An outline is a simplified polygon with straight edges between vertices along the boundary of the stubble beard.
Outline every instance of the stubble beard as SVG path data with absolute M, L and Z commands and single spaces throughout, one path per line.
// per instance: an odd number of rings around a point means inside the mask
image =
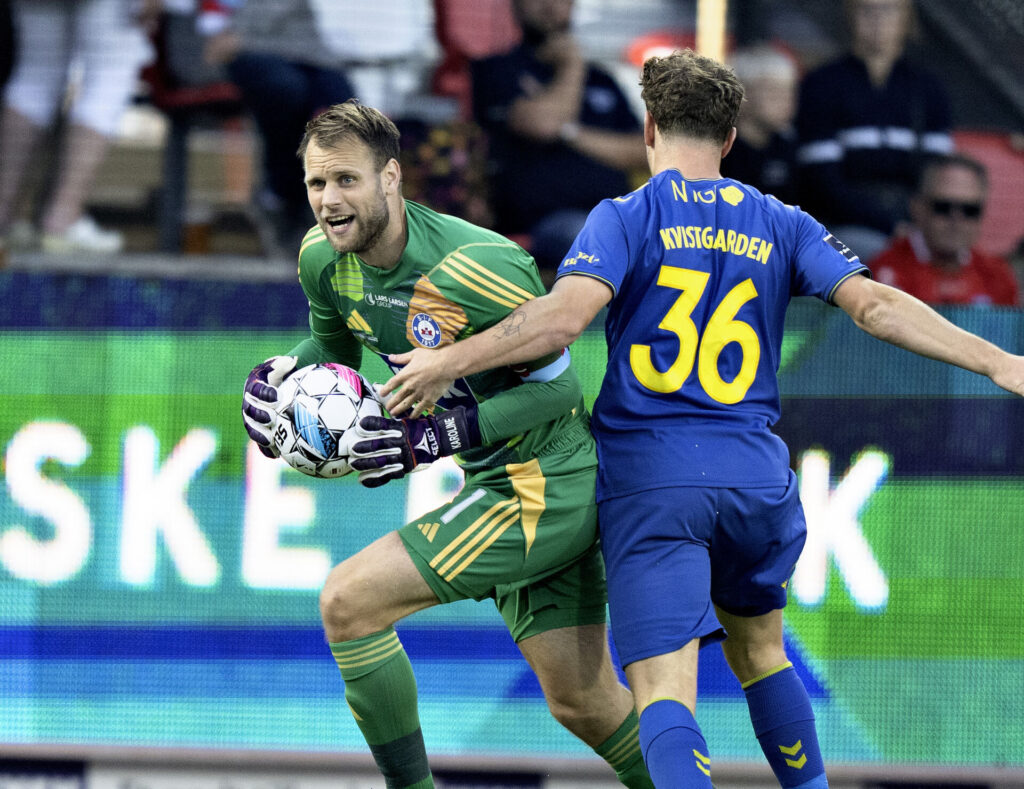
M 385 196 L 382 189 L 378 187 L 376 204 L 369 209 L 365 215 L 357 215 L 355 221 L 359 221 L 360 227 L 356 235 L 349 241 L 343 242 L 341 248 L 334 243 L 334 239 L 329 232 L 329 226 L 323 228 L 336 252 L 345 254 L 352 253 L 361 256 L 373 249 L 383 236 L 390 222 L 390 210 Z

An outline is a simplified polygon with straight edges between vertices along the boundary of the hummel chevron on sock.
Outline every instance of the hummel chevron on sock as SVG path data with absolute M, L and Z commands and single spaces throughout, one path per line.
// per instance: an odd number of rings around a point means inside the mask
M 828 785 L 817 736 L 814 715 L 806 689 L 790 662 L 743 684 L 752 723 L 762 749 L 774 773 L 784 789 L 826 789 Z
M 706 744 L 698 724 L 689 709 L 680 702 L 670 699 L 657 700 L 644 709 L 640 716 L 640 743 L 651 778 L 658 789 L 711 789 L 710 760 Z

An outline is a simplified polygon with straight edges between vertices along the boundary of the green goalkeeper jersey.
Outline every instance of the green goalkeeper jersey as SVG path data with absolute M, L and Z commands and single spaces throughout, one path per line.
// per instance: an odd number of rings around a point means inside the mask
M 517 244 L 496 233 L 405 200 L 408 240 L 397 266 L 389 270 L 367 266 L 354 253 L 336 253 L 318 227 L 307 233 L 299 253 L 299 278 L 310 305 L 309 321 L 312 337 L 292 351 L 302 365 L 332 360 L 359 369 L 363 346 L 380 356 L 393 369 L 386 355 L 451 343 L 483 330 L 503 319 L 518 305 L 545 292 L 533 258 Z M 572 441 L 592 446 L 582 392 L 566 353 L 515 369 L 504 367 L 458 379 L 438 402 L 438 407 L 479 406 L 481 434 L 493 443 L 464 452 L 456 459 L 467 473 L 524 461 Z

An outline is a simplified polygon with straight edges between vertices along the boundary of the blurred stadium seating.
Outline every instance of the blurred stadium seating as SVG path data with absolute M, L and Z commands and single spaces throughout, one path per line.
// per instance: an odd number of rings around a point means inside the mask
M 201 495 L 235 504 L 246 495 L 244 446 L 234 410 L 226 417 L 219 403 L 235 403 L 236 371 L 255 345 L 303 331 L 304 313 L 293 261 L 270 258 L 249 206 L 259 143 L 222 79 L 187 86 L 173 80 L 165 58 L 148 71 L 91 198 L 93 213 L 127 233 L 128 253 L 111 259 L 61 258 L 30 252 L 14 254 L 0 275 L 0 337 L 9 351 L 0 364 L 0 386 L 14 409 L 0 424 L 0 448 L 7 444 L 24 408 L 43 421 L 56 418 L 48 403 L 55 371 L 71 366 L 83 391 L 65 397 L 76 418 L 97 420 L 104 463 L 116 466 L 125 447 L 105 419 L 114 415 L 135 426 L 134 383 L 117 376 L 126 359 L 154 376 L 146 404 L 187 425 L 194 409 L 209 409 L 199 430 L 227 423 L 213 483 Z M 920 552 L 910 555 L 906 517 L 921 490 L 970 504 L 983 529 L 998 519 L 1011 526 L 1022 483 L 1019 475 L 996 478 L 990 463 L 956 476 L 930 468 L 900 480 L 881 543 L 918 574 L 901 580 L 935 592 L 920 605 L 934 608 L 917 635 L 887 625 L 882 615 L 859 616 L 860 627 L 887 633 L 893 658 L 925 639 L 936 651 L 884 678 L 857 655 L 833 659 L 835 674 L 889 681 L 865 691 L 880 712 L 868 723 L 851 710 L 830 708 L 826 750 L 860 727 L 898 728 L 907 719 L 935 724 L 948 747 L 943 763 L 878 761 L 886 743 L 859 733 L 857 757 L 837 765 L 830 776 L 833 789 L 1007 789 L 1024 787 L 1024 759 L 1004 759 L 994 743 L 1024 743 L 1019 693 L 1024 672 L 1024 630 L 1004 631 L 996 658 L 972 642 L 971 659 L 959 665 L 946 642 L 950 624 L 940 611 L 961 589 L 959 541 L 982 542 L 941 524 L 959 524 L 928 498 L 927 529 L 915 532 Z M 32 711 L 18 715 L 7 698 L 0 703 L 0 788 L 14 789 L 369 789 L 380 785 L 368 756 L 360 752 L 219 749 L 208 741 L 163 748 L 134 748 L 132 741 L 62 740 Z M 986 250 L 1007 254 L 1024 239 L 1024 152 L 1015 133 L 1024 131 L 1024 105 L 1019 98 L 1024 32 L 1019 0 L 922 0 L 922 38 L 915 50 L 954 85 L 958 148 L 987 164 L 993 191 L 981 238 Z M 468 60 L 510 46 L 517 39 L 507 0 L 426 0 L 433 14 L 438 48 L 417 64 L 419 85 L 396 118 L 402 130 L 407 196 L 478 221 L 486 217 L 480 132 L 468 121 Z M 936 385 L 925 367 L 906 371 L 899 360 L 880 360 L 864 349 L 858 365 L 847 365 L 848 337 L 813 312 L 794 311 L 797 321 L 788 340 L 793 381 L 854 389 L 882 369 L 930 384 L 921 409 L 973 418 L 964 438 L 915 414 L 905 422 L 885 421 L 894 393 L 881 386 L 863 401 L 844 389 L 837 397 L 849 418 L 836 427 L 842 439 L 841 463 L 862 447 L 865 431 L 880 443 L 890 434 L 943 434 L 943 446 L 961 443 L 977 454 L 1004 452 L 993 464 L 1020 457 L 1005 411 L 958 376 Z M 637 102 L 635 50 L 692 28 L 696 0 L 577 0 L 577 28 L 589 56 L 603 60 Z M 43 699 L 58 725 L 68 708 L 109 728 L 110 710 L 68 677 L 101 673 L 114 689 L 128 686 L 146 671 L 180 681 L 175 662 L 148 656 L 127 673 L 109 667 L 102 642 L 84 659 L 75 652 L 76 623 L 69 623 L 69 660 L 47 675 L 7 641 L 0 676 L 28 696 L 35 687 L 65 688 Z M 438 759 L 439 787 L 534 787 L 542 789 L 611 789 L 597 760 L 551 755 L 537 746 L 524 755 L 446 754 Z M 834 51 L 841 36 L 840 4 L 809 0 L 736 0 L 732 17 L 760 8 L 767 25 L 756 33 L 789 40 L 792 51 L 813 60 Z M 999 550 L 1009 566 L 966 563 L 979 612 L 962 611 L 961 625 L 982 627 L 995 609 L 993 589 L 1002 590 L 1007 609 L 1020 613 L 1019 580 L 1019 533 L 1007 528 Z M 39 612 L 58 617 L 57 587 L 25 589 L 0 569 L 0 606 L 13 620 L 25 654 L 44 641 L 30 626 Z M 722 761 L 718 789 L 754 789 L 771 785 L 765 765 L 749 757 Z M 825 391 L 807 390 L 789 428 L 812 446 Z M 218 707 L 249 704 L 258 720 L 263 704 L 287 707 L 288 697 L 248 700 L 224 694 L 203 715 L 228 731 L 242 726 Z M 1022 343 L 1019 315 L 982 313 L 977 325 L 1005 344 Z M 163 382 L 168 370 L 187 370 L 196 356 L 204 361 L 200 377 L 217 378 L 215 393 Z M 710 717 L 729 715 L 730 731 L 753 749 L 745 721 L 723 690 L 707 707 Z M 167 708 L 168 726 L 185 730 L 189 713 L 172 694 L 153 689 L 153 718 Z M 345 713 L 340 696 L 292 718 L 322 736 L 325 719 Z M 465 667 L 455 666 L 456 676 L 437 671 L 431 698 L 437 720 L 460 716 L 444 706 L 444 683 L 468 682 Z M 827 643 L 844 641 L 843 625 L 856 615 L 845 601 L 817 636 Z M 824 379 L 801 370 L 807 349 L 817 345 L 819 355 L 838 360 Z M 949 712 L 949 697 L 931 695 L 936 677 L 961 684 L 963 707 Z M 515 688 L 507 703 L 530 708 L 530 722 L 547 717 L 529 688 Z M 20 351 L 36 332 L 51 367 L 43 372 Z M 97 506 L 117 502 L 118 480 L 107 468 Z M 989 728 L 962 733 L 971 763 L 958 761 L 960 728 L 980 716 Z M 935 459 L 935 445 L 924 440 L 906 453 L 920 465 Z M 118 591 L 113 580 L 89 578 L 89 593 L 101 597 Z M 892 704 L 886 693 L 923 688 L 914 705 Z M 237 513 L 220 516 L 220 534 L 235 538 L 241 527 Z M 495 713 L 478 721 L 481 734 L 512 728 Z M 315 630 L 315 601 L 290 610 Z M 131 347 L 136 340 L 160 353 L 140 360 Z M 388 35 L 379 23 L 367 18 L 368 38 Z M 0 505 L 18 509 L 7 487 L 0 489 Z M 67 349 L 89 349 L 81 359 L 60 360 Z M 948 565 L 929 564 L 941 548 L 950 556 Z M 332 674 L 331 661 L 316 658 L 317 672 Z M 394 67 L 360 60 L 367 73 Z M 108 535 L 95 551 L 109 551 L 114 541 Z M 15 522 L 13 514 L 0 522 L 0 534 Z M 132 593 L 160 597 L 158 587 Z M 913 742 L 926 749 L 926 729 Z M 981 666 L 985 687 L 973 688 Z M 811 656 L 809 671 L 827 662 Z M 95 525 L 109 530 L 117 515 Z M 15 729 L 28 739 L 7 741 Z M 261 685 L 254 669 L 249 685 Z
M 204 69 L 193 66 L 190 73 L 174 67 L 182 61 L 201 64 L 201 52 L 193 15 L 164 13 L 151 35 L 156 55 L 154 61 L 143 69 L 141 76 L 148 89 L 147 96 L 149 103 L 167 118 L 167 132 L 164 146 L 158 202 L 158 247 L 161 252 L 178 253 L 185 251 L 185 232 L 189 174 L 189 135 L 193 129 L 204 127 L 223 130 L 227 135 L 238 134 L 241 130 L 243 112 L 237 87 L 222 74 L 211 68 Z M 185 78 L 185 73 L 192 74 L 192 79 Z

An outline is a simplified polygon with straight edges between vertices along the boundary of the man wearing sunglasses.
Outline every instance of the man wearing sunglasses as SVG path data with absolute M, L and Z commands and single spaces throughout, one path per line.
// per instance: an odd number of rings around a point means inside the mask
M 868 265 L 878 281 L 899 288 L 930 304 L 983 304 L 1014 306 L 1019 304 L 1019 285 L 1008 261 L 976 248 L 987 194 L 987 175 L 983 166 L 974 160 L 958 154 L 936 157 L 922 168 L 917 190 L 910 202 L 911 227 L 905 236 L 898 239 Z

